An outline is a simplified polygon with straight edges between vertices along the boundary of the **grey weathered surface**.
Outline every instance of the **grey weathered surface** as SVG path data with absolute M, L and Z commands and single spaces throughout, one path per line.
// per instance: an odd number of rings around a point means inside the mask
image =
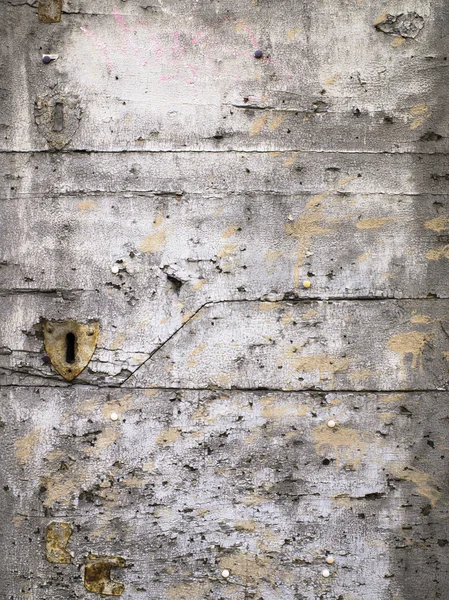
M 0 307 L 0 427 L 2 456 L 0 598 L 7 600 L 61 600 L 119 594 L 126 600 L 445 600 L 448 587 L 448 491 L 449 289 L 448 44 L 449 7 L 444 0 L 380 1 L 210 0 L 63 0 L 60 23 L 39 22 L 38 8 L 58 18 L 59 0 L 1 0 L 0 201 L 1 210 Z M 42 328 L 44 321 L 100 322 L 100 336 L 91 362 L 71 384 L 62 379 L 45 357 Z
M 13 598 L 28 593 L 33 599 L 86 597 L 78 572 L 88 552 L 125 556 L 133 564 L 116 572 L 116 579 L 126 584 L 125 598 L 157 598 L 180 599 L 269 597 L 289 599 L 327 597 L 380 598 L 413 597 L 414 589 L 434 598 L 447 587 L 447 457 L 441 457 L 441 448 L 447 444 L 448 393 L 344 394 L 102 390 L 78 387 L 57 392 L 47 388 L 4 390 L 0 413 L 6 434 L 3 465 L 6 486 L 3 502 L 15 517 L 4 542 L 10 559 L 4 575 Z M 51 520 L 71 522 L 75 527 L 67 549 L 74 554 L 71 566 L 55 565 L 45 562 L 45 526 Z M 324 580 L 320 575 L 327 552 L 335 556 L 332 579 Z M 232 572 L 227 582 L 220 575 L 225 567 Z M 337 419 L 337 429 L 326 427 L 329 418 Z M 120 416 L 115 423 L 109 417 L 114 411 Z

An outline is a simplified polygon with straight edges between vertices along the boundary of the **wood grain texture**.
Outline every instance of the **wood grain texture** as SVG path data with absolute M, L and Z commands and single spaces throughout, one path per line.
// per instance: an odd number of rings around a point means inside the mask
M 0 202 L 1 218 L 0 297 L 0 475 L 0 598 L 7 600 L 68 600 L 120 596 L 127 600 L 446 600 L 448 585 L 448 491 L 449 296 L 448 35 L 449 4 L 444 1 L 270 0 L 63 0 L 60 23 L 40 23 L 36 0 L 0 0 Z M 46 321 L 100 322 L 98 344 L 87 368 L 69 384 L 56 373 L 45 353 L 42 327 Z

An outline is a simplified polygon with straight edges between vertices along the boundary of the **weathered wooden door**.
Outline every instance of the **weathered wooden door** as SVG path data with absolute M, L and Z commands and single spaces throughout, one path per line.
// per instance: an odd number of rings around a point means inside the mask
M 1 389 L 2 519 L 0 596 L 6 600 L 57 600 L 119 595 L 125 600 L 415 600 L 448 598 L 448 366 L 449 352 L 448 257 L 448 6 L 446 1 L 290 0 L 1 0 L 1 194 L 2 210 Z

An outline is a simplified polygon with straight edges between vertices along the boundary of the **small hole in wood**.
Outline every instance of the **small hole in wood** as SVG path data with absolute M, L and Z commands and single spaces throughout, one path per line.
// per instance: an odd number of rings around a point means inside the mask
M 69 332 L 66 336 L 66 362 L 69 364 L 73 364 L 75 361 L 75 346 L 76 338 L 74 334 Z

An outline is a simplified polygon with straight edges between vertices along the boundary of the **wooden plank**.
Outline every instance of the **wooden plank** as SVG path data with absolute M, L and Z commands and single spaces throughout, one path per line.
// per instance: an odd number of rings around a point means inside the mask
M 51 593 L 62 600 L 86 596 L 81 569 L 88 553 L 122 556 L 130 566 L 112 571 L 114 579 L 125 584 L 124 599 L 166 598 L 180 600 L 223 597 L 242 600 L 250 594 L 259 597 L 311 600 L 325 594 L 358 598 L 372 600 L 402 594 L 413 599 L 415 586 L 433 596 L 447 584 L 448 557 L 444 547 L 447 537 L 446 498 L 448 458 L 446 450 L 447 394 L 315 394 L 224 392 L 155 392 L 74 387 L 57 393 L 47 388 L 4 390 L 0 409 L 3 436 L 2 491 L 3 528 L 2 591 L 14 598 L 26 593 L 36 600 L 44 600 Z M 74 529 L 68 543 L 71 565 L 52 564 L 46 560 L 45 532 L 49 522 L 65 522 Z M 338 423 L 333 430 L 326 425 L 331 417 Z M 332 575 L 325 579 L 321 572 L 327 567 Z M 335 560 L 331 566 L 324 561 L 331 554 Z M 221 575 L 225 568 L 231 573 L 227 579 Z
M 126 385 L 141 387 L 273 389 L 291 390 L 312 389 L 327 390 L 403 390 L 447 389 L 449 382 L 448 356 L 449 346 L 447 301 L 408 301 L 280 303 L 272 302 L 254 302 L 220 303 L 206 306 L 198 313 L 127 380 Z
M 12 295 L 2 299 L 1 321 L 8 324 L 2 335 L 0 360 L 2 383 L 16 385 L 68 385 L 45 361 L 40 319 L 89 321 L 100 320 L 100 333 L 97 348 L 89 365 L 75 380 L 79 383 L 105 384 L 150 387 L 274 389 L 299 390 L 308 389 L 399 390 L 446 389 L 449 381 L 447 355 L 449 349 L 447 300 L 371 301 L 347 301 L 331 302 L 306 300 L 295 302 L 226 301 L 208 304 L 191 313 L 174 294 L 170 297 L 161 292 L 161 303 L 145 299 L 133 306 L 124 294 L 113 293 L 108 298 L 93 291 L 89 293 L 54 291 L 46 294 L 36 293 Z M 140 366 L 157 350 L 144 365 Z
M 86 1 L 65 11 L 64 33 L 42 25 L 37 29 L 40 51 L 18 63 L 21 42 L 36 31 L 35 15 L 29 6 L 5 6 L 4 34 L 11 48 L 8 73 L 2 90 L 6 97 L 1 148 L 21 151 L 68 148 L 87 150 L 122 151 L 191 149 L 204 150 L 302 150 L 380 152 L 448 152 L 448 117 L 443 107 L 447 85 L 447 43 L 444 14 L 423 0 L 415 6 L 425 25 L 415 38 L 385 34 L 374 27 L 386 7 L 352 3 L 332 8 L 322 0 L 298 4 L 287 0 L 265 10 L 262 4 L 234 2 L 222 7 L 202 2 L 188 7 L 178 0 L 167 5 L 126 6 L 121 2 L 96 4 L 99 12 Z M 64 107 L 64 130 L 57 132 L 51 125 L 55 102 Z M 51 64 L 42 64 L 42 53 L 59 55 Z M 256 47 L 265 53 L 261 61 L 253 58 Z
M 445 249 L 449 227 L 449 212 L 446 196 L 437 201 L 433 195 L 350 194 L 331 192 L 314 195 L 253 192 L 228 194 L 223 191 L 209 191 L 205 182 L 203 193 L 128 193 L 125 199 L 116 194 L 92 193 L 36 196 L 32 194 L 2 202 L 2 237 L 5 241 L 1 261 L 0 286 L 4 291 L 97 290 L 99 294 L 126 294 L 133 299 L 133 311 L 139 312 L 139 304 L 151 285 L 154 303 L 159 303 L 164 292 L 194 311 L 207 301 L 294 297 L 424 297 L 431 294 L 449 298 L 449 280 L 444 275 L 449 254 Z M 303 290 L 303 280 L 311 280 L 311 289 Z
M 231 194 L 238 192 L 243 193 L 319 194 L 332 192 L 368 194 L 375 193 L 410 195 L 423 194 L 449 195 L 449 171 L 446 155 L 410 155 L 390 154 L 382 155 L 351 153 L 251 152 L 186 152 L 127 153 L 34 153 L 29 155 L 20 153 L 0 154 L 1 197 L 12 197 L 83 194 L 93 192 L 116 192 L 122 197 L 125 192 L 143 192 L 180 194 L 201 193 L 211 196 L 219 191 Z

